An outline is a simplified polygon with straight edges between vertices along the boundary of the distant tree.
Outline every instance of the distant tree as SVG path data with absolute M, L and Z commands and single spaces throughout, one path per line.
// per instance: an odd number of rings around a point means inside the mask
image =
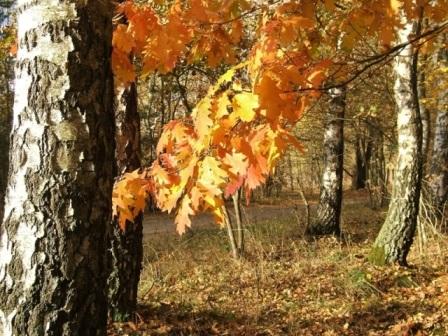
M 386 183 L 386 163 L 384 147 L 385 138 L 383 129 L 381 129 L 379 118 L 370 118 L 368 121 L 368 128 L 369 140 L 371 143 L 371 151 L 369 163 L 367 170 L 368 174 L 367 186 L 369 191 L 371 207 L 374 209 L 383 207 L 386 203 L 386 197 L 388 196 L 388 192 Z
M 440 218 L 445 205 L 448 200 L 448 95 L 446 85 L 446 76 L 445 81 L 441 81 L 440 84 L 442 87 L 438 100 L 437 106 L 438 106 L 434 129 L 433 148 L 431 161 L 429 165 L 429 182 L 431 197 L 435 210 L 436 215 Z M 439 68 L 448 66 L 448 52 L 446 48 L 441 47 L 437 59 Z M 446 35 L 444 37 L 446 40 Z
M 110 1 L 37 0 L 18 2 L 18 46 L 15 88 L 15 98 L 9 174 L 4 219 L 0 235 L 0 336 L 84 335 L 89 336 L 106 335 L 106 314 L 107 310 L 105 290 L 106 280 L 106 226 L 110 224 L 111 196 L 114 171 L 114 133 L 112 109 L 113 89 L 110 63 L 113 7 Z
M 427 98 L 425 83 L 426 79 L 425 70 L 420 68 L 418 76 L 418 91 L 420 111 L 422 122 L 422 152 L 424 168 L 426 168 L 427 159 L 428 155 L 430 140 L 431 127 L 430 122 L 430 112 L 429 110 L 422 101 Z M 427 62 L 424 58 L 422 62 Z
M 356 134 L 355 145 L 355 169 L 353 177 L 353 187 L 357 190 L 365 188 L 367 183 L 368 175 L 369 174 L 368 169 L 373 149 L 373 139 L 368 136 L 364 137 L 359 134 Z
M 14 0 L 0 0 L 0 22 L 3 26 L 10 18 L 11 10 L 13 6 L 16 1 Z
M 342 200 L 343 157 L 344 151 L 344 122 L 346 98 L 346 90 L 345 86 L 329 90 L 329 95 L 330 99 L 328 108 L 326 124 L 324 130 L 324 166 L 321 185 L 320 197 L 317 212 L 317 218 L 311 222 L 306 231 L 307 235 L 315 236 L 324 235 L 339 235 L 341 231 L 340 226 L 340 219 Z

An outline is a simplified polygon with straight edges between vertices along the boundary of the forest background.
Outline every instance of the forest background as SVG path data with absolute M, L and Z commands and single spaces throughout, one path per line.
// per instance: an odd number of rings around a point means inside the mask
M 112 270 L 109 276 L 109 317 L 118 322 L 109 324 L 110 334 L 307 334 L 415 334 L 442 335 L 448 330 L 445 314 L 448 300 L 445 205 L 448 191 L 447 81 L 446 1 L 377 1 L 371 2 L 318 1 L 253 3 L 244 1 L 123 2 L 115 10 L 112 63 L 115 75 L 116 183 L 113 196 L 113 232 L 109 234 Z M 15 21 L 8 13 L 13 2 L 3 1 L 1 63 L 0 187 L 3 195 L 8 181 L 8 157 L 14 97 Z M 176 212 L 176 230 L 188 233 L 180 238 L 173 236 L 167 219 L 156 208 Z M 213 218 L 199 215 L 196 228 L 190 217 L 204 211 L 212 212 Z M 214 220 L 223 226 L 225 233 L 208 225 Z M 407 268 L 409 251 L 414 268 Z M 148 205 L 156 212 L 141 213 Z M 138 296 L 142 305 L 135 314 Z M 5 224 L 12 233 L 16 226 Z M 401 265 L 384 269 L 385 264 Z M 26 49 L 19 41 L 17 49 Z

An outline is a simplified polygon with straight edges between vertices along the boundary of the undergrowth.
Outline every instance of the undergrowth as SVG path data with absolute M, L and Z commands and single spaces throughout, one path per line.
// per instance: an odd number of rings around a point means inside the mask
M 372 266 L 367 260 L 370 247 L 383 219 L 384 213 L 373 211 L 361 204 L 346 205 L 343 218 L 344 239 L 326 238 L 315 241 L 307 241 L 302 238 L 303 227 L 297 224 L 297 218 L 285 216 L 247 226 L 246 257 L 240 260 L 231 259 L 225 231 L 218 228 L 193 230 L 183 237 L 167 234 L 159 234 L 149 238 L 145 246 L 145 259 L 140 288 L 140 308 L 135 320 L 128 323 L 110 325 L 110 335 L 448 335 L 448 246 L 446 237 L 439 235 L 427 236 L 423 250 L 418 242 L 409 259 L 413 267 L 409 268 Z

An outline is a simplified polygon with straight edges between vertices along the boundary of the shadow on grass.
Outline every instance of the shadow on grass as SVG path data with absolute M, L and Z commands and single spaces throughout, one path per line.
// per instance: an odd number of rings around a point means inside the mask
M 348 313 L 341 316 L 319 319 L 314 318 L 301 320 L 295 328 L 297 330 L 302 329 L 302 335 L 319 335 L 331 332 L 330 335 L 406 335 L 445 335 L 448 331 L 448 327 L 444 322 L 444 316 L 439 307 L 423 302 L 416 304 L 412 304 L 393 301 L 385 303 L 380 300 L 376 300 L 368 303 L 364 308 L 359 309 L 355 307 Z M 420 312 L 425 312 L 424 317 Z
M 247 326 L 253 325 L 253 321 L 249 321 L 247 317 L 224 311 L 214 308 L 199 310 L 195 310 L 193 306 L 187 304 L 169 303 L 171 304 L 161 303 L 157 305 L 140 305 L 138 311 L 138 316 L 136 320 L 138 328 L 135 335 L 177 335 L 181 336 L 186 335 L 195 335 L 199 336 L 214 335 L 262 335 L 253 330 L 246 330 Z
M 207 310 L 194 311 L 193 307 L 175 304 L 161 304 L 157 306 L 140 306 L 137 321 L 131 328 L 125 324 L 117 325 L 108 335 L 126 335 L 133 336 L 142 335 L 195 336 L 218 335 L 252 336 L 275 335 L 343 335 L 349 336 L 368 335 L 446 335 L 448 328 L 443 322 L 444 318 L 440 308 L 424 302 L 415 305 L 393 301 L 386 303 L 379 300 L 369 302 L 362 308 L 353 307 L 351 311 L 341 316 L 320 317 L 317 311 L 311 315 L 299 315 L 294 318 L 285 320 L 283 324 L 273 323 L 271 313 L 267 312 L 256 320 L 250 317 L 217 310 L 212 308 Z M 426 319 L 419 320 L 412 318 L 417 316 L 424 310 Z

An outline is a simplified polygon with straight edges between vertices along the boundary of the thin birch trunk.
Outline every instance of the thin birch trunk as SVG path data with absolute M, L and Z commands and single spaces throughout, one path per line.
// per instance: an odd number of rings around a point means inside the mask
M 225 204 L 222 205 L 222 209 L 224 216 L 224 223 L 226 227 L 229 240 L 233 258 L 238 260 L 240 256 L 236 240 L 232 223 L 227 209 L 225 205 Z
M 238 190 L 232 197 L 233 204 L 234 206 L 235 216 L 237 228 L 237 237 L 236 241 L 238 250 L 240 255 L 244 255 L 244 229 L 242 217 L 241 204 L 240 200 L 241 190 Z

